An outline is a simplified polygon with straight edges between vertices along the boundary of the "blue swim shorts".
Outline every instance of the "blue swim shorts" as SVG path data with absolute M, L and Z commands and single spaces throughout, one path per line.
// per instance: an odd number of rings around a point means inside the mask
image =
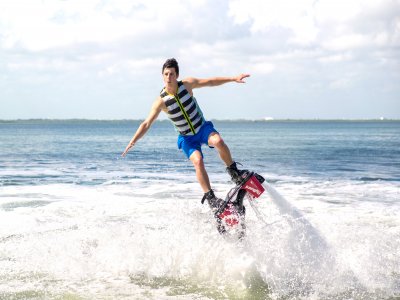
M 177 141 L 178 149 L 181 149 L 185 154 L 189 158 L 194 151 L 199 150 L 202 156 L 203 156 L 201 149 L 201 145 L 204 144 L 208 145 L 208 139 L 211 133 L 219 133 L 214 127 L 213 123 L 210 121 L 206 121 L 201 127 L 198 133 L 194 135 L 182 136 L 184 135 L 179 135 Z M 214 147 L 209 147 L 212 148 Z

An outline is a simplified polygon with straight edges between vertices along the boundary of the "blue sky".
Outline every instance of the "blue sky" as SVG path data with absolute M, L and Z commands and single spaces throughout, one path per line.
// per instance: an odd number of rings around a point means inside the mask
M 319 118 L 323 119 L 400 118 L 400 0 L 295 0 L 235 0 L 223 1 L 201 0 L 196 1 L 174 0 L 167 1 L 149 0 L 15 0 L 0 2 L 0 119 L 39 118 L 140 119 L 145 118 L 162 85 L 161 66 L 167 58 L 174 57 L 180 62 L 181 78 L 194 77 L 230 76 L 250 72 L 250 77 L 244 85 L 232 83 L 218 87 L 195 90 L 195 94 L 207 118 L 227 119 L 236 118 L 260 119 L 268 117 L 277 118 Z

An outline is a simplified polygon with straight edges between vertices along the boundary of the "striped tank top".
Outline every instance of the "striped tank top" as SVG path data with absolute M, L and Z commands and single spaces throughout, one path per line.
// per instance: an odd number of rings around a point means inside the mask
M 164 87 L 160 93 L 160 96 L 165 104 L 167 108 L 168 117 L 172 122 L 178 132 L 182 135 L 193 135 L 197 133 L 200 129 L 205 120 L 201 111 L 194 97 L 192 97 L 186 88 L 182 81 L 178 81 L 178 89 L 175 95 L 170 94 L 166 91 Z

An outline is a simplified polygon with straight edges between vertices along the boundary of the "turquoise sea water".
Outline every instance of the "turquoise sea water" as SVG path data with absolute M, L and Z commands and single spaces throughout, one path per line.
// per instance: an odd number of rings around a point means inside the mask
M 0 121 L 0 298 L 11 299 L 166 299 L 179 297 L 186 299 L 390 299 L 400 296 L 400 121 L 213 121 L 229 146 L 235 160 L 264 175 L 267 179 L 307 222 L 307 226 L 289 220 L 275 202 L 265 197 L 258 205 L 266 221 L 277 225 L 265 226 L 248 206 L 248 239 L 240 245 L 223 240 L 215 230 L 208 208 L 200 204 L 202 193 L 190 164 L 176 146 L 176 134 L 168 121 L 156 122 L 148 133 L 123 160 L 120 155 L 139 125 L 139 121 L 32 120 L 30 121 Z M 203 146 L 206 164 L 214 189 L 221 198 L 231 186 L 225 169 L 214 150 Z M 310 242 L 317 233 L 320 241 L 317 247 Z M 322 243 L 325 255 L 320 256 Z

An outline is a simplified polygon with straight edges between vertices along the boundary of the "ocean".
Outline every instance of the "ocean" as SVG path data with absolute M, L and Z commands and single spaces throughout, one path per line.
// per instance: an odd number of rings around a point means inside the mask
M 258 213 L 246 202 L 247 238 L 239 242 L 218 235 L 209 207 L 200 203 L 203 194 L 196 180 L 192 165 L 176 147 L 176 134 L 169 121 L 157 121 L 124 159 L 120 156 L 139 125 L 140 121 L 46 120 L 19 120 L 15 121 L 0 121 L 0 299 L 400 299 L 400 121 L 212 121 L 230 148 L 234 159 L 247 168 L 262 174 L 268 182 L 268 191 L 253 204 Z M 205 162 L 215 193 L 223 198 L 232 185 L 223 165 L 214 149 L 203 147 Z

